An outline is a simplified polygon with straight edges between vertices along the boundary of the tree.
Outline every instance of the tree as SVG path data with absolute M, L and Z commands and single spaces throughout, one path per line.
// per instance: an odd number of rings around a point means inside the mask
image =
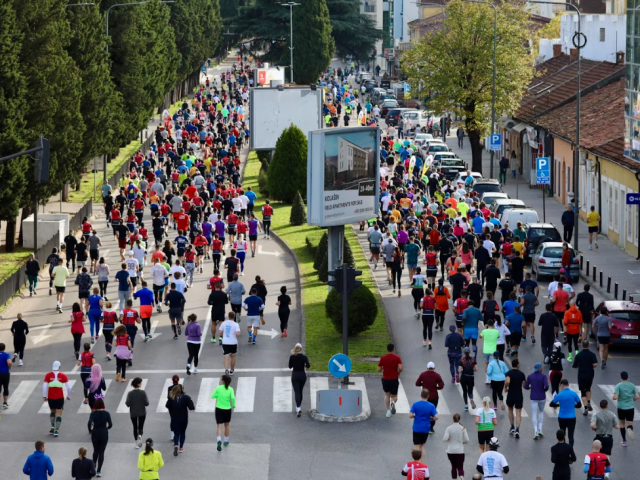
M 24 217 L 32 211 L 36 196 L 42 201 L 59 192 L 64 184 L 78 180 L 83 172 L 81 157 L 85 128 L 80 107 L 82 95 L 82 79 L 79 69 L 67 51 L 71 38 L 71 32 L 66 10 L 67 0 L 14 0 L 13 4 L 18 24 L 23 36 L 20 52 L 20 67 L 29 93 L 22 108 L 27 127 L 25 138 L 26 144 L 33 145 L 41 134 L 50 140 L 50 181 L 45 185 L 36 185 L 32 175 L 27 175 L 28 185 L 21 203 Z
M 334 40 L 331 34 L 331 25 L 326 0 L 306 0 L 298 7 L 294 7 L 293 20 L 293 32 L 294 48 L 293 52 L 294 80 L 296 84 L 316 84 L 321 73 L 329 67 L 335 48 Z
M 15 12 L 11 4 L 5 2 L 0 5 L 0 67 L 0 156 L 8 155 L 30 147 L 25 141 L 25 130 L 26 126 L 22 108 L 26 101 L 26 81 L 21 71 L 19 53 L 22 45 L 23 35 L 18 26 Z M 33 170 L 29 167 L 31 162 L 27 157 L 20 157 L 8 162 L 0 163 L 0 176 L 2 183 L 0 190 L 0 221 L 7 221 L 6 240 L 6 251 L 11 252 L 15 250 L 15 227 L 26 183 L 26 176 Z
M 268 180 L 268 186 L 269 196 L 273 199 L 289 203 L 293 201 L 298 191 L 306 199 L 307 175 L 307 138 L 297 126 L 293 125 L 285 129 L 277 141 L 273 159 L 269 167 Z
M 313 266 L 315 270 L 320 270 L 320 268 L 324 259 L 328 254 L 328 234 L 325 230 L 318 244 L 315 257 Z
M 464 117 L 465 127 L 471 145 L 474 171 L 482 172 L 482 154 L 481 139 L 490 132 L 491 112 L 494 27 L 494 11 L 486 5 L 470 3 L 459 0 L 451 0 L 447 7 L 447 13 L 442 29 L 428 33 L 417 42 L 414 48 L 406 52 L 401 60 L 403 70 L 415 96 L 419 98 L 430 96 L 429 109 L 438 112 L 450 111 L 457 116 Z M 502 2 L 498 4 L 496 80 L 496 118 L 515 111 L 533 75 L 533 57 L 528 46 L 530 35 L 530 18 L 522 3 Z
M 303 225 L 307 223 L 307 216 L 306 207 L 302 198 L 299 191 L 298 191 L 293 202 L 292 207 L 290 214 L 290 224 L 294 226 L 298 226 Z
M 348 322 L 348 335 L 353 336 L 368 330 L 374 323 L 378 313 L 377 298 L 366 285 L 361 285 L 348 295 L 348 310 L 347 314 Z M 332 322 L 338 333 L 342 333 L 342 300 L 340 294 L 336 289 L 332 289 L 329 293 L 325 302 L 325 307 L 326 313 Z
M 106 48 L 107 41 L 104 35 L 104 16 L 99 9 L 99 5 L 91 6 L 87 5 L 80 8 L 66 8 L 71 28 L 71 41 L 67 50 L 79 68 L 82 85 L 80 109 L 86 128 L 78 163 L 83 171 L 88 162 L 98 155 L 116 153 L 123 140 L 124 134 L 123 123 L 123 100 L 121 95 L 116 89 L 111 77 L 111 67 Z
M 361 0 L 325 0 L 329 11 L 333 37 L 335 41 L 336 55 L 342 58 L 349 56 L 358 61 L 366 61 L 370 60 L 376 41 L 382 39 L 383 35 L 382 30 L 376 29 L 375 24 L 369 16 L 360 12 Z

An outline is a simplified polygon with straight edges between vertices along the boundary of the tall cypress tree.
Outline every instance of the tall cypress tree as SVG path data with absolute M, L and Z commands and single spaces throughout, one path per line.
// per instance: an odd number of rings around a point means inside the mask
M 5 2 L 0 5 L 0 71 L 0 156 L 8 155 L 24 149 L 28 147 L 25 141 L 25 122 L 22 109 L 26 99 L 26 83 L 21 71 L 19 61 L 19 56 L 23 35 L 17 25 L 15 12 L 11 4 Z M 15 250 L 15 227 L 26 183 L 25 175 L 29 172 L 29 159 L 22 157 L 6 162 L 0 163 L 0 179 L 2 179 L 2 188 L 0 188 L 0 220 L 7 222 L 6 240 L 6 251 L 11 252 Z
M 72 40 L 68 48 L 69 53 L 79 68 L 83 85 L 81 99 L 81 111 L 86 127 L 79 163 L 83 167 L 96 156 L 107 153 L 114 153 L 122 143 L 124 131 L 122 122 L 123 108 L 122 96 L 116 89 L 111 78 L 109 57 L 105 50 L 107 41 L 104 35 L 105 18 L 98 5 L 66 8 L 71 26 Z
M 329 11 L 333 37 L 335 41 L 336 55 L 340 57 L 345 57 L 350 54 L 355 60 L 366 60 L 370 59 L 377 40 L 381 39 L 383 35 L 382 30 L 376 29 L 375 24 L 369 16 L 360 12 L 360 8 L 361 0 L 326 0 Z
M 20 51 L 20 69 L 27 83 L 28 95 L 23 107 L 27 130 L 25 140 L 32 145 L 42 133 L 51 142 L 50 181 L 45 185 L 35 185 L 32 175 L 27 174 L 29 184 L 23 206 L 29 206 L 23 214 L 28 213 L 33 205 L 36 193 L 41 201 L 46 201 L 53 194 L 59 191 L 66 182 L 78 180 L 83 172 L 77 163 L 81 153 L 85 128 L 80 108 L 82 93 L 82 81 L 79 69 L 66 50 L 71 40 L 71 32 L 66 10 L 67 0 L 13 0 L 19 28 L 23 34 L 22 47 Z
M 331 34 L 332 33 L 328 7 L 325 0 L 302 0 L 302 5 L 294 7 L 293 20 L 293 40 L 294 48 L 293 53 L 294 75 L 294 82 L 298 84 L 315 84 L 320 74 L 329 67 L 335 48 L 334 40 Z M 288 52 L 282 64 L 289 65 L 289 55 Z
M 293 125 L 285 129 L 277 141 L 273 159 L 268 169 L 268 184 L 269 196 L 273 199 L 291 203 L 298 192 L 306 199 L 307 181 L 307 139 L 303 132 L 297 126 Z

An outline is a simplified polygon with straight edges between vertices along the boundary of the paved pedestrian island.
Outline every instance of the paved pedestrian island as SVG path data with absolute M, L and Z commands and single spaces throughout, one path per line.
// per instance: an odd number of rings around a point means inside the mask
M 173 457 L 172 446 L 167 439 L 155 439 L 155 448 L 162 453 L 165 464 L 160 471 L 160 478 L 186 479 L 200 479 L 223 478 L 227 480 L 267 480 L 269 476 L 269 468 L 271 449 L 269 444 L 236 444 L 232 443 L 221 452 L 217 452 L 215 442 L 207 443 L 189 443 L 185 443 L 185 452 L 177 457 Z M 105 455 L 105 462 L 102 470 L 103 478 L 118 480 L 138 479 L 140 474 L 137 468 L 138 455 L 141 451 L 134 448 L 132 443 L 119 443 L 109 442 Z M 51 457 L 54 467 L 54 478 L 70 478 L 71 464 L 81 446 L 86 446 L 89 458 L 93 451 L 88 434 L 86 442 L 60 442 L 52 438 L 43 438 L 46 442 L 46 454 Z M 25 442 L 0 443 L 0 455 L 3 471 L 14 472 L 5 478 L 13 480 L 26 477 L 21 474 L 26 459 L 34 450 L 34 444 Z M 212 431 L 215 440 L 215 424 Z

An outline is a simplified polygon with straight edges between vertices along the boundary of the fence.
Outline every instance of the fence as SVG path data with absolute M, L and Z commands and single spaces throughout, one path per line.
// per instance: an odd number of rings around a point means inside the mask
M 583 255 L 580 255 L 579 260 L 580 270 L 587 278 L 591 280 L 592 285 L 599 286 L 603 294 L 606 287 L 606 294 L 610 296 L 612 300 L 633 301 L 640 301 L 640 295 L 636 294 L 632 295 L 628 293 L 626 288 L 620 288 L 619 283 L 617 282 L 613 282 L 611 277 L 607 275 L 605 283 L 605 275 L 602 270 L 598 270 L 596 266 L 591 264 L 589 260 L 585 261 Z
M 25 261 L 18 270 L 3 281 L 0 285 L 0 306 L 5 305 L 13 296 L 17 294 L 20 290 L 27 282 L 27 278 L 24 267 Z M 57 233 L 39 249 L 34 253 L 41 267 L 44 267 L 46 261 L 53 248 L 60 248 L 61 239 L 58 233 Z M 45 277 L 48 278 L 48 269 L 47 272 Z
M 69 220 L 69 229 L 74 231 L 81 227 L 82 223 L 82 219 L 85 217 L 89 218 L 92 214 L 92 210 L 93 202 L 91 199 Z

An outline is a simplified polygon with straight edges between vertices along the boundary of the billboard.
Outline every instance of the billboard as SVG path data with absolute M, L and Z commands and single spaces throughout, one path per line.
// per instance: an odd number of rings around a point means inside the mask
M 308 224 L 326 227 L 344 225 L 369 219 L 377 215 L 379 208 L 379 169 L 380 131 L 378 127 L 361 127 L 357 128 L 337 128 L 310 132 L 308 136 L 307 192 Z
M 281 69 L 273 67 L 267 68 L 257 68 L 254 77 L 257 82 L 257 86 L 265 85 L 269 86 L 271 80 L 279 80 L 285 83 L 285 73 L 284 68 Z
M 322 89 L 313 90 L 308 87 L 299 87 L 253 88 L 250 93 L 250 147 L 255 150 L 274 150 L 278 139 L 282 132 L 292 124 L 296 125 L 306 136 L 310 131 L 322 128 Z

